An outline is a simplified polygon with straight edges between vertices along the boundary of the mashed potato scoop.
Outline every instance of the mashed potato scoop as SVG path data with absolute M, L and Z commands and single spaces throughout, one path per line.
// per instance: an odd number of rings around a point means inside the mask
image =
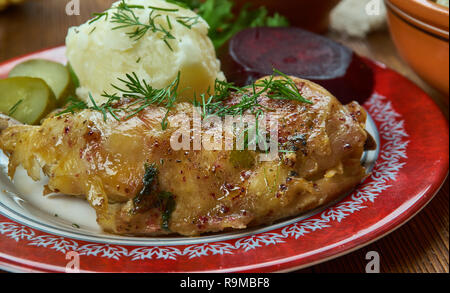
M 226 79 L 220 69 L 220 62 L 217 58 L 214 47 L 208 36 L 209 26 L 202 18 L 192 11 L 171 3 L 160 0 L 125 0 L 114 3 L 110 9 L 78 27 L 72 27 L 69 31 L 66 41 L 67 49 L 67 57 L 80 82 L 80 87 L 77 91 L 77 95 L 82 99 L 89 102 L 89 92 L 98 104 L 107 100 L 101 96 L 105 92 L 112 94 L 117 90 L 112 86 L 120 84 L 118 78 L 124 78 L 126 74 L 134 72 L 141 78 L 147 81 L 150 86 L 157 88 L 163 88 L 169 85 L 177 76 L 180 71 L 180 101 L 191 101 L 195 94 L 199 95 L 214 87 L 215 79 Z

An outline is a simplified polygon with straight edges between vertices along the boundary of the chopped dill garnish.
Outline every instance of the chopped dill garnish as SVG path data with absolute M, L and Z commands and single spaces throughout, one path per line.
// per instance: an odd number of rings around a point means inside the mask
M 192 7 L 190 7 L 185 3 L 180 1 L 174 0 L 166 0 L 166 2 L 174 4 L 179 6 L 183 8 L 189 9 Z
M 178 12 L 179 8 L 168 8 L 128 4 L 123 0 L 116 6 L 111 8 L 106 12 L 92 14 L 96 17 L 89 22 L 89 25 L 103 18 L 108 21 L 116 25 L 111 29 L 114 30 L 131 28 L 135 29 L 125 34 L 134 41 L 138 41 L 144 37 L 149 32 L 161 34 L 161 39 L 172 52 L 173 49 L 169 42 L 171 40 L 176 40 L 175 36 L 171 32 L 173 26 L 168 14 L 165 18 L 167 26 L 156 22 L 157 18 L 164 17 L 156 11 L 169 12 Z M 192 29 L 192 27 L 200 22 L 200 17 L 184 17 L 176 17 L 176 21 L 187 28 Z M 147 8 L 151 9 L 148 22 L 142 22 L 133 10 L 136 9 L 144 9 Z M 175 4 L 180 5 L 180 3 L 172 3 Z M 96 29 L 94 28 L 91 33 Z
M 133 8 L 138 8 L 135 6 L 131 6 L 125 3 L 124 0 L 118 6 L 116 11 L 112 14 L 111 18 L 111 22 L 118 25 L 112 28 L 114 30 L 128 28 L 135 28 L 134 31 L 128 32 L 126 34 L 131 40 L 137 41 L 141 39 L 146 35 L 148 31 L 155 33 L 162 33 L 162 38 L 161 38 L 171 51 L 174 51 L 167 40 L 174 40 L 175 38 L 170 31 L 161 25 L 156 23 L 156 19 L 160 18 L 162 14 L 156 14 L 153 12 L 157 11 L 153 8 L 149 16 L 148 23 L 142 23 L 136 15 L 133 10 Z
M 215 115 L 222 117 L 229 115 L 233 116 L 242 115 L 248 110 L 252 114 L 256 114 L 261 111 L 268 110 L 265 106 L 261 105 L 258 100 L 265 93 L 270 99 L 287 100 L 292 100 L 312 104 L 312 102 L 304 98 L 299 91 L 293 80 L 285 74 L 275 69 L 269 78 L 263 80 L 241 88 L 235 86 L 231 83 L 217 80 L 215 86 L 215 94 L 204 94 L 200 95 L 201 100 L 194 99 L 194 105 L 202 109 L 202 116 Z M 232 93 L 241 95 L 241 99 L 239 103 L 231 105 L 225 105 L 224 100 L 229 97 Z M 283 79 L 275 79 L 275 75 L 283 76 Z
M 92 15 L 96 17 L 88 22 L 89 25 L 99 20 L 103 17 L 105 17 L 105 20 L 109 19 L 108 18 L 108 13 L 106 12 L 102 13 L 95 13 Z
M 191 28 L 200 22 L 200 16 L 195 16 L 197 17 L 177 17 L 176 20 L 177 22 L 186 27 L 189 29 L 193 29 Z
M 88 106 L 85 102 L 74 99 L 70 100 L 65 110 L 56 114 L 58 116 L 69 113 L 73 113 L 79 110 L 88 109 L 101 112 L 105 122 L 107 118 L 108 113 L 117 121 L 127 120 L 137 115 L 142 111 L 152 105 L 165 107 L 167 110 L 166 114 L 161 123 L 163 130 L 167 128 L 167 120 L 168 114 L 176 101 L 178 88 L 180 79 L 180 72 L 174 81 L 166 87 L 161 89 L 156 89 L 151 86 L 144 80 L 140 80 L 134 71 L 132 74 L 127 74 L 125 79 L 119 78 L 118 80 L 123 83 L 124 87 L 120 87 L 112 85 L 121 95 L 120 97 L 118 93 L 110 94 L 105 92 L 101 95 L 108 100 L 99 106 L 89 92 L 89 96 L 92 106 Z M 121 99 L 129 99 L 130 103 L 125 106 L 121 107 L 118 103 Z
M 164 230 L 169 231 L 170 231 L 169 226 L 169 222 L 172 214 L 175 209 L 176 205 L 175 197 L 172 193 L 163 191 L 158 194 L 158 204 L 159 208 L 163 211 L 161 216 L 162 220 L 161 226 Z
M 158 10 L 168 12 L 177 12 L 180 10 L 178 9 L 162 8 L 158 7 L 150 6 L 147 7 L 154 10 Z
M 201 109 L 203 118 L 214 115 L 221 117 L 228 115 L 233 116 L 243 115 L 246 112 L 256 115 L 257 119 L 264 114 L 264 111 L 272 111 L 258 102 L 261 95 L 265 95 L 269 98 L 279 100 L 291 100 L 311 104 L 313 103 L 303 97 L 292 79 L 283 73 L 274 69 L 274 73 L 268 78 L 244 87 L 237 87 L 230 83 L 224 81 L 216 80 L 214 89 L 214 93 L 204 93 L 200 95 L 200 101 L 195 97 L 193 104 Z M 130 119 L 152 105 L 166 108 L 166 114 L 162 120 L 161 125 L 163 130 L 167 129 L 168 124 L 167 120 L 169 112 L 177 101 L 180 81 L 180 71 L 174 81 L 167 86 L 161 89 L 156 89 L 149 85 L 146 80 L 139 78 L 135 72 L 130 74 L 126 74 L 126 78 L 117 79 L 123 84 L 122 87 L 113 84 L 112 86 L 117 92 L 113 94 L 103 93 L 101 96 L 107 98 L 107 101 L 101 105 L 97 104 L 89 92 L 89 98 L 92 106 L 88 106 L 85 102 L 75 99 L 71 99 L 66 109 L 61 112 L 56 114 L 57 116 L 85 109 L 89 109 L 101 112 L 106 122 L 109 113 L 116 121 L 122 121 Z M 227 104 L 226 102 L 229 97 L 236 94 L 240 96 L 240 101 L 235 104 Z M 119 102 L 123 99 L 129 100 L 123 105 Z M 275 79 L 276 74 L 284 78 L 281 79 Z
M 171 193 L 166 191 L 160 191 L 159 188 L 158 176 L 159 172 L 155 164 L 146 164 L 144 166 L 145 172 L 142 180 L 143 186 L 133 200 L 133 209 L 131 210 L 132 214 L 145 212 L 151 209 L 158 208 L 161 212 L 161 227 L 165 230 L 169 231 L 169 222 L 172 214 L 176 206 L 175 196 Z
M 22 99 L 20 100 L 16 103 L 16 104 L 11 107 L 8 113 L 9 116 L 13 115 L 17 110 L 19 106 L 23 101 L 23 99 Z
M 70 113 L 73 114 L 77 111 L 81 110 L 88 109 L 88 105 L 85 102 L 75 98 L 71 97 L 70 97 L 67 103 L 67 104 L 66 108 L 62 111 L 56 114 L 56 116 L 59 116 Z
M 155 164 L 147 164 L 147 162 L 144 166 L 145 172 L 142 180 L 143 184 L 143 187 L 133 200 L 134 207 L 135 211 L 144 210 L 148 207 L 148 197 L 155 193 L 158 188 L 158 180 L 157 182 L 158 170 Z
M 231 83 L 217 80 L 215 84 L 215 94 L 204 94 L 200 95 L 201 100 L 194 99 L 194 105 L 200 108 L 202 119 L 211 116 L 217 116 L 221 117 L 230 116 L 242 116 L 246 113 L 256 115 L 255 124 L 246 129 L 243 129 L 240 135 L 244 135 L 244 148 L 260 141 L 261 138 L 264 143 L 264 149 L 267 153 L 269 149 L 267 143 L 263 138 L 265 137 L 265 129 L 260 129 L 259 118 L 264 116 L 266 111 L 272 111 L 259 102 L 261 96 L 264 95 L 271 99 L 282 100 L 291 100 L 311 104 L 312 102 L 304 98 L 299 91 L 293 80 L 285 74 L 275 69 L 272 75 L 266 79 L 241 88 L 235 86 Z M 226 102 L 231 95 L 240 95 L 240 101 L 235 104 L 227 104 Z M 256 135 L 252 141 L 248 141 L 248 132 L 254 129 Z M 281 79 L 275 79 L 276 74 L 284 78 Z
M 169 15 L 166 15 L 166 20 L 168 24 L 170 30 L 172 30 L 173 29 L 170 19 Z
M 278 70 L 274 69 L 273 70 L 274 73 L 284 78 L 282 79 L 273 80 L 274 75 L 271 76 L 270 80 L 264 79 L 261 85 L 267 86 L 268 89 L 270 89 L 268 95 L 271 99 L 290 100 L 296 100 L 305 103 L 312 104 L 312 102 L 302 97 L 295 82 L 288 76 Z

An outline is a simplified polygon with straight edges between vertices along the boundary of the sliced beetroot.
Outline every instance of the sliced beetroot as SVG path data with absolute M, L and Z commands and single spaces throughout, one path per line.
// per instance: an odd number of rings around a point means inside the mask
M 287 74 L 313 81 L 323 86 L 339 99 L 343 104 L 355 100 L 362 103 L 372 94 L 374 82 L 372 70 L 361 58 L 346 47 L 322 36 L 297 28 L 256 28 L 244 30 L 233 37 L 230 41 L 227 49 L 219 54 L 222 62 L 222 67 L 227 79 L 241 86 L 248 84 L 264 76 L 272 74 L 273 67 Z

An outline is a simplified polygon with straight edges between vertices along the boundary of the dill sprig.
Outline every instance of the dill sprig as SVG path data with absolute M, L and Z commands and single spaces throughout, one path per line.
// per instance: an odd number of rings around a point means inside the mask
M 201 108 L 203 117 L 214 115 L 221 117 L 228 115 L 235 116 L 242 115 L 248 111 L 252 114 L 260 113 L 269 109 L 259 103 L 259 98 L 265 93 L 270 99 L 285 100 L 292 100 L 312 104 L 312 102 L 304 98 L 299 91 L 294 81 L 287 75 L 275 69 L 272 75 L 266 79 L 262 80 L 241 88 L 229 83 L 222 81 L 216 81 L 214 94 L 207 93 L 200 95 L 200 100 L 194 99 L 194 105 Z M 240 94 L 240 101 L 236 104 L 225 104 L 225 100 L 232 94 Z M 283 77 L 282 79 L 275 79 L 276 75 Z
M 173 50 L 168 41 L 169 40 L 174 40 L 175 38 L 170 31 L 161 25 L 156 23 L 156 19 L 160 18 L 162 14 L 155 14 L 156 9 L 153 6 L 149 18 L 148 23 L 141 22 L 134 12 L 132 8 L 137 8 L 141 9 L 142 7 L 129 5 L 123 0 L 118 6 L 116 11 L 112 14 L 111 18 L 111 22 L 118 25 L 112 28 L 114 30 L 128 28 L 134 28 L 134 30 L 126 33 L 129 38 L 135 41 L 139 40 L 146 35 L 148 31 L 152 31 L 154 33 L 162 33 L 162 39 L 169 48 L 171 50 Z M 168 27 L 171 27 L 170 23 Z
M 263 79 L 261 84 L 255 86 L 263 86 L 271 91 L 268 92 L 268 97 L 272 99 L 289 100 L 296 100 L 305 103 L 312 104 L 312 102 L 304 98 L 299 91 L 298 87 L 295 83 L 290 77 L 276 69 L 273 69 L 274 74 L 270 78 L 269 80 Z M 275 73 L 276 74 L 284 78 L 275 80 L 273 78 Z
M 267 111 L 272 111 L 259 102 L 261 96 L 265 94 L 268 98 L 280 100 L 291 100 L 311 104 L 313 103 L 302 96 L 294 82 L 290 77 L 279 71 L 274 69 L 274 73 L 268 78 L 244 87 L 237 87 L 230 83 L 224 81 L 216 80 L 214 88 L 214 93 L 210 93 L 210 88 L 207 92 L 200 95 L 200 100 L 194 98 L 194 106 L 201 108 L 203 118 L 214 115 L 221 117 L 228 115 L 233 116 L 241 116 L 245 113 L 250 113 L 256 115 L 257 119 Z M 92 106 L 88 106 L 85 102 L 72 99 L 68 104 L 65 110 L 57 114 L 57 116 L 85 109 L 89 109 L 98 111 L 102 113 L 106 122 L 109 113 L 116 121 L 122 121 L 127 120 L 137 115 L 145 109 L 153 105 L 166 108 L 167 110 L 161 124 L 163 130 L 167 129 L 168 124 L 167 120 L 169 112 L 177 101 L 180 81 L 180 71 L 174 80 L 167 86 L 161 89 L 157 89 L 148 84 L 146 80 L 139 78 L 135 72 L 118 79 L 123 86 L 111 85 L 117 92 L 113 94 L 103 93 L 102 96 L 108 99 L 101 106 L 97 104 L 90 93 L 89 96 Z M 240 101 L 234 104 L 226 103 L 231 95 L 239 95 Z M 275 79 L 276 75 L 282 76 L 282 79 Z M 124 103 L 120 103 L 123 99 L 128 100 Z
M 152 105 L 165 107 L 167 111 L 161 123 L 163 131 L 168 127 L 167 118 L 169 113 L 177 99 L 177 95 L 180 78 L 180 72 L 173 82 L 164 88 L 160 89 L 156 89 L 151 86 L 144 80 L 140 80 L 135 72 L 130 74 L 126 74 L 126 78 L 119 78 L 118 80 L 123 83 L 122 87 L 112 85 L 118 92 L 113 94 L 103 93 L 102 97 L 108 98 L 106 102 L 100 105 L 97 104 L 91 93 L 89 93 L 89 97 L 92 107 L 80 100 L 72 99 L 69 102 L 66 109 L 56 114 L 56 116 L 71 113 L 73 114 L 77 111 L 87 109 L 98 111 L 103 114 L 104 121 L 106 121 L 109 113 L 116 121 L 125 121 L 137 115 L 142 111 Z M 130 100 L 125 106 L 121 106 L 120 103 L 124 99 Z
M 177 17 L 176 20 L 177 22 L 186 27 L 189 29 L 192 29 L 193 25 L 194 26 L 200 22 L 200 16 L 196 16 L 194 17 Z
M 229 116 L 243 116 L 246 112 L 256 116 L 255 125 L 249 125 L 237 135 L 244 137 L 244 148 L 251 144 L 257 143 L 262 139 L 266 153 L 269 151 L 268 144 L 264 138 L 266 135 L 266 130 L 260 128 L 259 121 L 260 117 L 264 117 L 265 113 L 272 110 L 266 107 L 259 102 L 261 96 L 265 94 L 269 98 L 279 100 L 292 100 L 312 104 L 312 102 L 304 98 L 293 80 L 285 74 L 275 69 L 272 75 L 266 79 L 251 84 L 245 87 L 235 87 L 232 83 L 216 80 L 214 94 L 200 94 L 200 101 L 194 98 L 194 106 L 199 107 L 201 111 L 201 115 L 204 120 L 209 116 L 217 116 L 222 117 Z M 234 104 L 227 103 L 228 99 L 232 95 L 239 95 L 240 99 L 238 103 Z M 248 133 L 254 130 L 255 135 L 253 141 L 249 141 Z M 276 75 L 284 77 L 280 79 L 275 78 Z
M 178 9 L 162 8 L 161 7 L 147 6 L 149 8 L 154 10 L 158 10 L 168 12 L 177 12 L 180 10 Z
M 156 21 L 159 18 L 163 16 L 156 11 L 169 12 L 178 12 L 179 8 L 167 8 L 151 6 L 147 6 L 128 4 L 123 0 L 118 5 L 105 12 L 92 14 L 96 17 L 89 22 L 89 25 L 103 18 L 107 21 L 109 20 L 112 23 L 117 25 L 112 28 L 113 30 L 133 28 L 134 30 L 125 34 L 134 41 L 138 41 L 144 37 L 149 32 L 158 33 L 162 35 L 161 38 L 171 51 L 173 51 L 173 49 L 169 42 L 171 40 L 176 40 L 175 36 L 171 32 L 173 26 L 169 15 L 165 16 L 167 27 Z M 179 16 L 175 18 L 178 23 L 190 29 L 201 21 L 199 16 L 193 17 L 187 17 Z M 145 23 L 141 21 L 134 11 L 134 9 L 144 9 L 148 8 L 152 10 L 149 15 L 149 20 Z
M 17 110 L 20 105 L 20 104 L 25 100 L 21 99 L 9 109 L 8 116 L 12 116 Z
M 175 0 L 166 0 L 166 2 L 174 4 L 186 9 L 191 9 L 194 7 L 188 7 L 190 6 L 186 3 L 182 2 L 184 0 L 179 1 Z
M 125 79 L 118 79 L 124 84 L 125 88 L 121 88 L 117 86 L 113 85 L 112 86 L 121 93 L 123 98 L 127 98 L 133 101 L 127 107 L 121 108 L 127 115 L 123 118 L 127 120 L 135 116 L 146 108 L 152 105 L 161 106 L 167 109 L 166 114 L 161 123 L 163 129 L 167 129 L 167 118 L 169 113 L 177 99 L 177 95 L 180 79 L 180 71 L 174 81 L 164 88 L 160 89 L 156 89 L 151 86 L 144 80 L 140 80 L 134 71 L 132 74 L 127 74 Z M 108 98 L 108 101 L 117 102 L 117 93 L 112 95 L 104 93 L 102 96 Z
M 107 19 L 108 21 L 108 16 L 109 16 L 108 12 L 103 12 L 105 13 L 95 13 L 92 15 L 96 17 L 94 18 L 88 22 L 89 25 L 93 23 L 98 21 L 99 20 L 104 17 L 106 21 Z
M 73 97 L 70 97 L 67 103 L 66 108 L 62 111 L 57 113 L 56 116 L 60 116 L 66 114 L 75 114 L 75 112 L 89 108 L 86 102 L 80 100 Z

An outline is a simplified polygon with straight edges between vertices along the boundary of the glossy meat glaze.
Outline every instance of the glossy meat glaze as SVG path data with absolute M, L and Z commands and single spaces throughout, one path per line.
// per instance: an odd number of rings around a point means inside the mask
M 262 95 L 258 102 L 270 109 L 265 115 L 275 115 L 279 125 L 278 140 L 280 151 L 273 161 L 260 161 L 261 151 L 242 150 L 174 150 L 171 146 L 170 139 L 178 129 L 175 125 L 181 116 L 188 121 L 193 117 L 193 104 L 179 103 L 168 115 L 168 129 L 162 129 L 161 123 L 168 109 L 155 106 L 149 107 L 130 119 L 119 122 L 109 115 L 105 121 L 102 113 L 92 110 L 86 110 L 60 116 L 51 115 L 39 126 L 12 125 L 3 121 L 0 139 L 0 148 L 10 157 L 9 174 L 13 178 L 17 166 L 22 165 L 33 179 L 39 179 L 41 170 L 50 178 L 44 193 L 60 193 L 86 198 L 97 213 L 97 221 L 104 230 L 112 233 L 131 235 L 161 235 L 173 233 L 190 236 L 271 223 L 277 220 L 300 214 L 330 201 L 358 185 L 368 175 L 359 162 L 370 138 L 365 130 L 366 112 L 355 102 L 344 106 L 325 89 L 309 81 L 293 78 L 303 96 L 314 103 L 310 104 L 289 100 L 275 100 Z M 232 95 L 226 102 L 233 104 L 240 99 L 240 95 Z M 202 133 L 220 131 L 205 127 Z

